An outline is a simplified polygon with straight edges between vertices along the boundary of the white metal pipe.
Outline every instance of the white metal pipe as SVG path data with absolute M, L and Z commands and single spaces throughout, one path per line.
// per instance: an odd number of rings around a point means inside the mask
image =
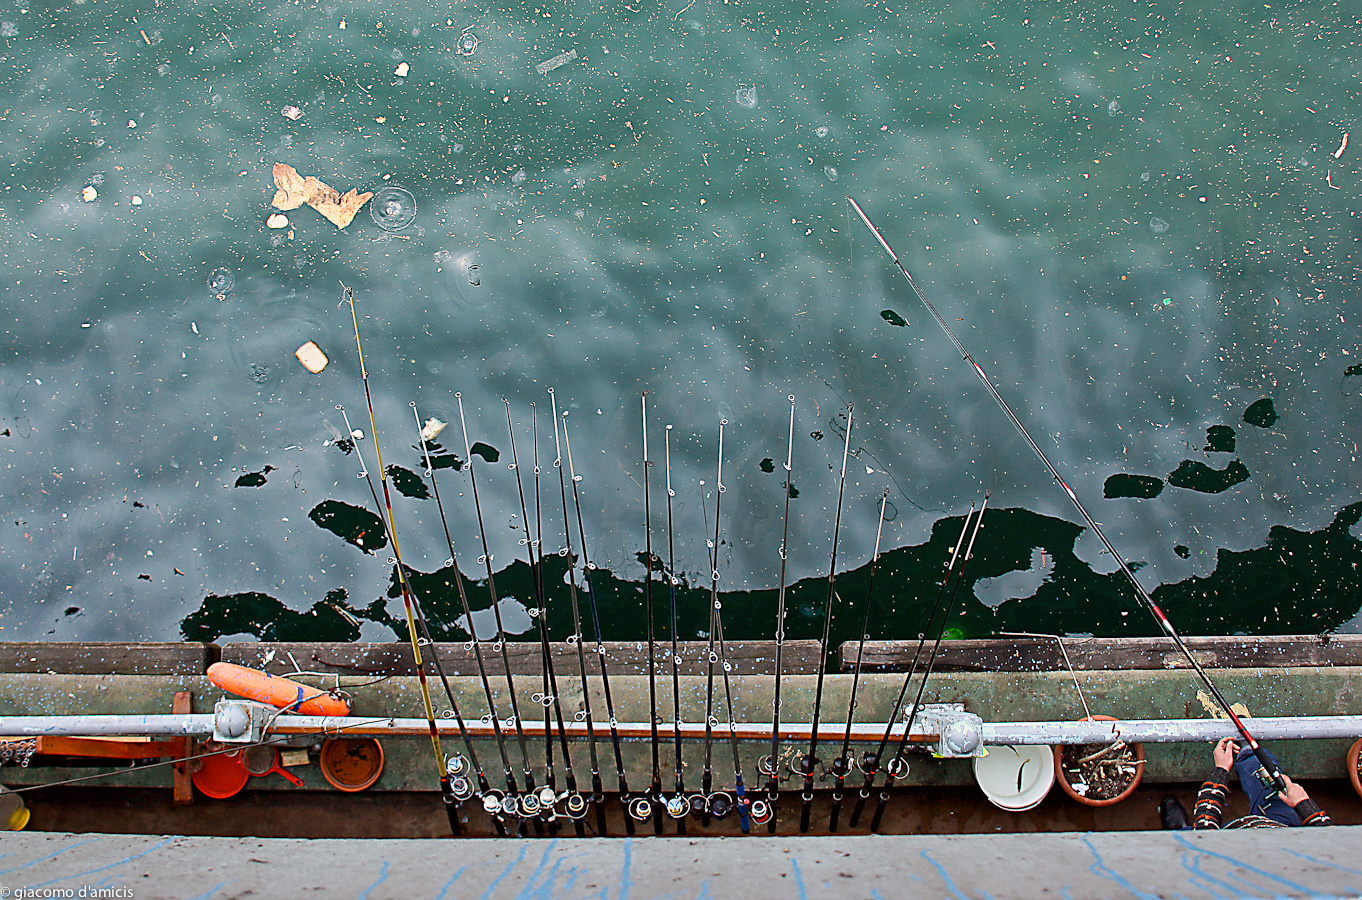
M 982 731 L 983 743 L 990 745 L 1102 743 L 1111 739 L 1114 724 L 1123 740 L 1148 743 L 1209 742 L 1239 734 L 1227 719 L 1157 719 L 1121 721 L 1117 723 L 1056 721 L 1044 722 L 984 723 Z M 96 736 L 157 736 L 210 735 L 214 728 L 213 714 L 171 715 L 0 716 L 0 737 L 21 738 L 43 735 Z M 427 720 L 415 718 L 281 716 L 273 721 L 272 734 L 340 733 L 398 736 L 415 736 L 428 734 Z M 1253 717 L 1246 722 L 1254 736 L 1260 740 L 1354 738 L 1362 736 L 1362 716 Z M 739 724 L 738 735 L 741 740 L 771 740 L 770 724 Z M 879 741 L 884 724 L 854 724 L 852 731 L 853 742 Z M 619 723 L 621 734 L 642 739 L 651 733 L 648 723 Z M 808 725 L 782 723 L 781 736 L 796 739 L 808 739 Z M 846 728 L 842 723 L 821 723 L 820 738 L 839 738 Z M 467 728 L 474 737 L 491 737 L 491 723 L 470 721 Z M 570 737 L 586 737 L 584 723 L 572 723 L 566 728 Z M 683 725 L 683 738 L 703 733 L 703 723 Z M 453 719 L 439 722 L 441 734 L 458 735 Z M 525 722 L 526 733 L 543 735 L 543 723 Z M 932 740 L 932 736 L 914 729 L 914 742 Z M 903 725 L 895 725 L 894 736 L 901 735 Z M 727 724 L 720 724 L 715 731 L 727 732 Z

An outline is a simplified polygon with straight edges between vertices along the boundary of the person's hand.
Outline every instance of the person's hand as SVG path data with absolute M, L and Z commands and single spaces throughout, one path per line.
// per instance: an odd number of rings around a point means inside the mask
M 1237 744 L 1233 738 L 1228 737 L 1220 740 L 1213 751 L 1213 761 L 1217 767 L 1228 771 L 1232 769 L 1239 749 Z
M 1283 773 L 1281 777 L 1287 786 L 1287 790 L 1281 793 L 1281 797 L 1286 804 L 1294 809 L 1302 800 L 1309 799 L 1308 794 L 1303 787 L 1297 784 Z

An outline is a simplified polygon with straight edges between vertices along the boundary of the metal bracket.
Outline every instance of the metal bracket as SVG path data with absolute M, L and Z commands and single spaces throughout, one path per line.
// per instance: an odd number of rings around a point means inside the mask
M 265 725 L 279 713 L 278 708 L 252 701 L 233 699 L 222 699 L 215 702 L 214 713 L 213 740 L 225 743 L 258 743 L 263 739 Z
M 915 722 L 921 724 L 924 733 L 937 735 L 937 740 L 930 748 L 933 755 L 942 758 L 968 758 L 981 757 L 986 754 L 983 742 L 983 723 L 980 716 L 964 711 L 964 704 L 956 703 L 924 705 Z

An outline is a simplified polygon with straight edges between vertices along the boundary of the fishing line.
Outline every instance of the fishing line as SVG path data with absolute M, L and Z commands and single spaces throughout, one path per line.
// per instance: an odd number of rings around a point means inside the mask
M 507 752 L 489 678 L 482 655 L 481 645 L 474 630 L 470 604 L 468 600 L 462 572 L 458 564 L 427 442 L 436 436 L 443 425 L 422 424 L 418 408 L 413 401 L 411 406 L 417 421 L 418 433 L 425 464 L 425 475 L 430 481 L 438 512 L 446 538 L 449 555 L 446 565 L 450 568 L 470 635 L 469 645 L 473 650 L 480 681 L 489 712 L 488 716 L 503 765 L 508 794 L 500 800 L 490 793 L 486 776 L 476 762 L 476 756 L 471 757 L 483 787 L 484 808 L 498 823 L 503 815 L 509 814 L 519 819 L 518 788 L 512 765 Z
M 926 684 L 933 670 L 936 657 L 967 570 L 973 554 L 973 549 L 988 503 L 990 493 L 986 492 L 961 561 L 950 598 L 944 609 L 940 625 L 897 749 L 895 756 L 886 767 L 887 772 L 886 781 L 880 793 L 870 827 L 872 833 L 878 832 L 890 791 L 896 779 L 907 773 L 905 755 L 911 736 L 911 730 L 920 711 Z
M 667 507 L 668 576 L 670 614 L 671 662 L 675 760 L 676 794 L 666 803 L 668 815 L 676 821 L 678 834 L 686 834 L 685 818 L 689 810 L 689 805 L 685 797 L 682 751 L 679 668 L 681 661 L 678 646 L 677 588 L 679 578 L 676 572 L 673 524 L 673 499 L 676 495 L 671 483 L 670 436 L 673 426 L 669 423 L 664 429 L 664 440 Z
M 645 523 L 645 561 L 646 569 L 645 592 L 645 606 L 647 625 L 649 692 L 650 710 L 652 779 L 649 790 L 647 808 L 636 800 L 630 807 L 630 812 L 642 820 L 650 811 L 654 819 L 655 834 L 663 834 L 663 809 L 661 779 L 654 630 L 653 579 L 653 555 L 651 541 L 650 485 L 649 472 L 653 464 L 649 458 L 647 438 L 647 391 L 641 395 L 641 424 L 643 480 Z
M 526 808 L 526 797 L 535 798 L 536 787 L 511 667 L 506 646 L 508 636 L 503 624 L 500 608 L 500 599 L 496 591 L 493 570 L 493 559 L 488 542 L 481 508 L 474 463 L 468 437 L 462 401 L 460 392 L 454 392 L 458 408 L 465 453 L 481 543 L 491 606 L 496 624 L 498 637 L 493 646 L 494 651 L 499 651 L 503 664 L 512 712 L 512 721 L 523 761 L 526 795 L 520 799 L 519 805 L 522 816 L 532 809 L 538 800 L 531 800 L 530 807 Z M 534 809 L 536 831 L 542 835 L 543 825 Z M 471 616 L 468 621 L 469 629 L 477 639 Z
M 768 776 L 765 787 L 767 796 L 767 812 L 771 818 L 767 823 L 768 833 L 774 834 L 777 828 L 776 815 L 779 790 L 779 773 L 781 698 L 783 667 L 782 658 L 785 640 L 788 547 L 788 535 L 792 489 L 792 456 L 795 413 L 795 395 L 789 395 L 790 411 L 787 445 L 787 458 L 784 464 L 785 480 L 783 487 L 785 492 L 782 538 L 779 551 L 781 561 L 775 627 L 775 674 L 772 725 L 772 741 L 770 755 L 759 763 L 759 770 Z
M 569 749 L 549 640 L 547 604 L 542 575 L 542 558 L 536 563 L 535 549 L 540 544 L 531 534 L 527 507 L 516 444 L 509 400 L 503 399 L 506 410 L 512 460 L 511 467 L 515 472 L 533 588 L 537 605 L 537 616 L 541 643 L 542 693 L 538 699 L 544 709 L 545 737 L 546 794 L 541 796 L 540 807 L 551 818 L 557 797 L 553 760 L 553 739 L 551 713 L 556 712 L 568 793 L 568 809 L 578 836 L 583 837 L 586 831 L 581 816 L 573 813 L 585 813 L 585 803 L 579 794 Z M 533 432 L 535 443 L 534 453 L 536 478 L 539 470 L 537 459 L 537 422 Z
M 832 541 L 827 595 L 825 601 L 823 630 L 820 642 L 820 654 L 809 751 L 801 763 L 804 785 L 801 800 L 800 832 L 805 834 L 809 830 L 813 798 L 814 774 L 819 762 L 817 755 L 818 734 L 828 649 L 835 591 L 835 572 L 841 516 L 852 427 L 852 406 L 849 402 L 846 407 L 847 423 Z
M 837 832 L 845 779 L 855 764 L 849 754 L 853 720 L 857 702 L 857 695 L 863 660 L 864 648 L 868 633 L 874 582 L 879 560 L 882 531 L 889 489 L 885 488 L 882 497 L 874 554 L 871 562 L 864 604 L 864 613 L 846 718 L 846 725 L 839 757 L 832 763 L 832 771 L 836 779 L 833 793 L 829 831 Z
M 574 634 L 567 640 L 576 646 L 582 690 L 583 711 L 577 716 L 584 719 L 588 736 L 589 754 L 593 787 L 593 802 L 596 807 L 598 831 L 599 836 L 606 836 L 607 830 L 603 785 L 600 773 L 594 725 L 591 709 L 590 692 L 583 643 L 583 634 L 575 574 L 575 560 L 573 555 L 565 477 L 559 433 L 558 415 L 554 389 L 549 388 L 556 455 L 553 465 L 558 472 L 564 524 L 565 548 L 560 552 L 567 558 L 569 592 L 573 618 Z
M 885 721 L 885 729 L 875 750 L 864 754 L 859 764 L 864 777 L 857 801 L 849 819 L 849 827 L 856 827 L 867 802 L 891 735 L 894 723 L 898 720 L 908 690 L 916 673 L 917 666 L 926 642 L 926 637 L 941 608 L 960 551 L 963 547 L 974 511 L 974 504 L 971 500 L 969 511 L 963 522 L 961 532 L 951 549 L 951 553 L 929 617 L 923 631 L 919 633 L 918 645 L 891 712 Z
M 425 713 L 428 722 L 432 746 L 437 762 L 442 795 L 446 800 L 446 808 L 452 832 L 458 834 L 460 829 L 457 813 L 454 807 L 452 787 L 445 757 L 441 745 L 415 621 L 413 596 L 400 555 L 390 494 L 385 471 L 383 467 L 374 411 L 352 290 L 346 287 L 346 298 L 350 307 L 360 369 L 387 512 L 386 518 L 380 516 L 392 547 L 407 619 L 409 637 Z M 363 477 L 370 479 L 356 440 L 355 447 Z M 346 420 L 350 435 L 355 434 Z
M 592 577 L 595 567 L 590 560 L 586 545 L 578 485 L 580 478 L 576 473 L 571 450 L 568 426 L 568 410 L 562 413 L 563 446 L 567 456 L 570 479 L 572 483 L 574 508 L 578 525 L 578 534 L 584 568 L 584 578 L 595 635 L 607 713 L 617 770 L 620 798 L 626 806 L 624 820 L 627 835 L 632 836 L 635 831 L 633 817 L 628 814 L 629 796 L 626 771 L 623 760 L 621 743 L 607 668 L 607 654 L 600 622 L 595 581 Z
M 906 268 L 883 236 L 854 199 L 846 198 L 890 256 L 918 297 L 954 345 L 965 361 L 969 363 L 990 395 L 1069 498 L 1081 516 L 1116 562 L 1134 589 L 1139 601 L 1150 611 L 1164 631 L 1182 653 L 1244 739 L 1279 791 L 1286 792 L 1287 786 L 1280 769 L 1247 729 L 1165 614 L 1139 582 L 1133 571 L 1080 501 L 1077 496 L 1010 408 L 982 368 L 969 353 Z

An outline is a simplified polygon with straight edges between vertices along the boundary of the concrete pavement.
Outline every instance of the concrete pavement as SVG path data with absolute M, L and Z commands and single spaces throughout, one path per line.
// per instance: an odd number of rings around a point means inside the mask
M 1090 898 L 1362 897 L 1361 825 L 1326 829 L 1266 829 L 1218 832 L 1149 832 L 920 836 L 684 838 L 640 839 L 327 840 L 247 839 L 83 834 L 10 833 L 0 838 L 0 896 L 223 900 L 231 898 L 477 898 L 481 900 L 588 900 L 708 900 L 727 897 L 762 900 L 932 897 L 977 900 L 1048 897 Z

